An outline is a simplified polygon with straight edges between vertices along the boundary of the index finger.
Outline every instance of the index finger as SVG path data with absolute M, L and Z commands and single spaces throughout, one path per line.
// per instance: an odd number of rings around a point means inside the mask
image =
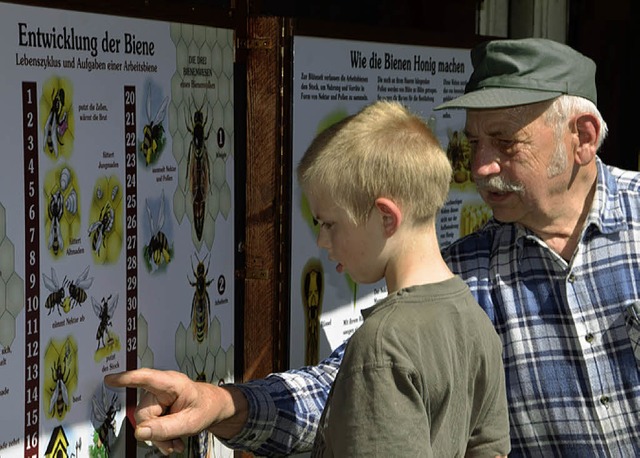
M 146 368 L 143 368 L 134 370 L 105 375 L 104 380 L 105 384 L 114 387 L 142 388 L 149 392 L 157 395 L 166 393 L 172 389 L 174 384 L 170 375 L 163 371 Z

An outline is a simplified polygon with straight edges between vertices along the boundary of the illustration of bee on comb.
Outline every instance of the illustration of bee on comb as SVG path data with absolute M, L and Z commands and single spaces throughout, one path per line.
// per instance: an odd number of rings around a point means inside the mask
M 45 200 L 46 204 L 45 215 L 45 223 L 47 227 L 47 247 L 56 259 L 64 254 L 65 247 L 69 247 L 69 241 L 76 236 L 79 231 L 80 223 L 78 209 L 78 195 L 76 191 L 76 182 L 69 167 L 64 166 L 49 171 L 45 178 Z
M 207 143 L 213 124 L 209 122 L 209 115 L 202 112 L 207 99 L 203 97 L 202 103 L 196 107 L 193 114 L 189 106 L 189 114 L 185 113 L 187 131 L 192 135 L 188 148 L 185 186 L 190 186 L 194 230 L 198 241 L 202 241 L 206 212 L 206 203 L 209 196 L 211 183 L 210 176 L 210 164 Z
M 77 344 L 72 336 L 68 336 L 65 340 L 61 341 L 53 339 L 49 342 L 46 348 L 44 357 L 46 374 L 43 390 L 45 399 L 46 411 L 47 417 L 63 420 L 72 407 L 73 401 L 73 396 L 77 387 L 78 378 L 77 357 Z
M 200 344 L 207 338 L 211 313 L 210 300 L 209 294 L 207 289 L 214 279 L 208 279 L 208 275 L 210 263 L 210 255 L 206 255 L 201 261 L 196 255 L 198 262 L 195 269 L 192 261 L 192 270 L 194 277 L 193 281 L 187 276 L 190 285 L 195 288 L 192 301 L 191 314 L 191 326 L 194 339 Z M 209 257 L 206 268 L 205 261 Z
M 72 109 L 73 103 L 73 94 L 71 82 L 64 78 L 55 76 L 44 82 L 40 104 L 41 119 L 44 139 L 43 144 L 43 151 L 55 160 L 62 156 L 69 156 L 71 152 L 73 144 L 73 134 L 74 118 Z
M 98 180 L 95 186 L 89 219 L 88 236 L 90 240 L 92 253 L 96 262 L 105 264 L 114 262 L 118 259 L 122 245 L 121 203 L 122 199 L 119 182 L 115 176 L 108 178 L 104 177 Z
M 169 240 L 165 232 L 162 230 L 165 223 L 165 201 L 164 190 L 162 190 L 156 218 L 154 218 L 153 213 L 149 204 L 149 199 L 145 199 L 145 204 L 151 236 L 148 243 L 143 248 L 143 255 L 147 269 L 151 272 L 166 267 L 173 257 L 173 244 Z
M 113 324 L 112 319 L 118 303 L 118 294 L 110 294 L 98 301 L 93 296 L 91 297 L 92 307 L 95 315 L 98 319 L 98 324 L 95 337 L 97 342 L 96 355 L 96 361 L 113 353 L 120 350 L 120 341 L 119 337 L 113 330 Z
M 158 160 L 166 144 L 166 138 L 163 123 L 166 113 L 169 100 L 169 97 L 165 97 L 160 103 L 154 115 L 152 117 L 152 95 L 151 82 L 147 86 L 146 105 L 146 123 L 143 127 L 142 141 L 140 143 L 140 151 L 144 159 L 146 167 L 152 165 Z
M 95 452 L 90 456 L 99 456 L 98 451 L 103 448 L 107 457 L 111 457 L 112 448 L 118 432 L 116 417 L 122 407 L 118 394 L 108 389 L 102 383 L 100 392 L 93 396 L 92 400 L 91 421 L 95 431 L 94 440 L 94 444 L 90 446 L 90 453 Z M 91 450 L 93 448 L 97 450 Z

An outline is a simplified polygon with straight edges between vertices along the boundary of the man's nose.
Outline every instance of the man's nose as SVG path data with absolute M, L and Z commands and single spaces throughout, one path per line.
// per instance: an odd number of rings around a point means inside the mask
M 485 142 L 478 141 L 472 153 L 471 162 L 471 171 L 473 176 L 482 177 L 486 177 L 499 174 L 500 168 L 497 151 Z

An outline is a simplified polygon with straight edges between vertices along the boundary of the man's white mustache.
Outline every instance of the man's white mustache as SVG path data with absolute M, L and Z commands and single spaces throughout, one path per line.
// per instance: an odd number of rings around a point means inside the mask
M 506 181 L 503 177 L 499 176 L 494 176 L 487 178 L 475 178 L 474 181 L 478 190 L 485 190 L 491 192 L 509 192 L 524 193 L 524 187 L 521 183 L 515 182 L 510 182 Z

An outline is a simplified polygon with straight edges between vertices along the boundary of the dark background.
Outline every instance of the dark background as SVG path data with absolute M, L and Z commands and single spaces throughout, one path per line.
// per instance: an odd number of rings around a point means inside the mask
M 637 30 L 640 19 L 640 2 L 631 0 L 567 0 L 568 6 L 567 44 L 593 59 L 597 65 L 598 105 L 609 128 L 609 135 L 599 154 L 606 163 L 637 171 L 640 146 L 633 135 L 635 106 L 640 102 L 640 92 L 635 63 L 640 57 L 640 34 Z M 285 0 L 252 1 L 250 14 L 269 14 L 313 20 L 332 22 L 337 30 L 355 25 L 373 26 L 378 30 L 370 39 L 377 41 L 396 41 L 401 34 L 439 36 L 453 43 L 471 43 L 487 37 L 476 37 L 476 9 L 481 6 L 481 0 L 443 0 L 437 1 L 419 0 L 378 0 L 374 1 L 356 0 L 326 0 L 321 2 Z

